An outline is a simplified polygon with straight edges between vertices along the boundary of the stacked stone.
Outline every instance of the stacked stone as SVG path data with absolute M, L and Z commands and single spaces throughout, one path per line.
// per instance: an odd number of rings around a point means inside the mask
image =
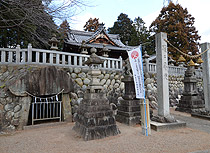
M 146 73 L 145 76 L 145 90 L 146 96 L 148 99 L 150 103 L 150 107 L 154 109 L 157 109 L 158 105 L 157 104 L 157 86 L 155 74 L 150 74 Z
M 184 81 L 184 76 L 180 75 L 180 76 L 173 75 L 169 75 L 168 80 L 169 78 L 169 102 L 171 107 L 177 106 L 182 95 L 184 90 L 184 86 L 183 79 Z M 157 101 L 157 89 L 156 74 L 148 73 L 146 73 L 145 76 L 145 86 L 146 96 L 149 100 L 150 103 L 150 107 L 154 109 L 157 109 L 158 106 Z M 196 88 L 198 88 L 199 93 L 203 100 L 203 88 L 202 79 L 198 79 L 196 84 Z
M 0 98 L 0 131 L 4 131 L 8 132 L 13 131 L 16 129 L 20 129 L 21 128 L 25 125 L 27 125 L 28 117 L 28 113 L 27 113 L 23 110 L 28 109 L 29 109 L 30 105 L 31 104 L 27 102 L 31 100 L 31 98 L 29 97 L 15 97 L 12 95 L 5 94 L 7 95 L 3 97 L 2 95 Z
M 108 99 L 110 103 L 114 103 L 117 104 L 117 100 L 119 96 L 120 98 L 124 92 L 124 82 L 121 81 L 122 77 L 123 79 L 122 72 L 119 71 L 119 72 L 108 70 L 103 70 L 99 76 L 98 75 L 99 82 L 103 87 L 103 92 L 105 92 Z M 88 69 L 86 68 L 69 68 L 67 70 L 74 81 L 75 82 L 74 89 L 75 90 L 73 94 L 72 92 L 71 101 L 73 115 L 75 113 L 80 103 L 83 100 L 84 96 L 85 91 L 86 93 L 87 87 L 90 83 L 91 79 L 91 75 L 89 74 L 88 73 Z
M 131 73 L 131 69 L 129 61 L 128 62 L 128 58 L 125 62 L 125 72 L 124 79 L 121 80 L 125 83 L 125 92 L 123 96 L 121 97 L 124 98 L 120 100 L 117 106 L 118 108 L 117 114 L 116 116 L 116 120 L 119 122 L 126 124 L 130 126 L 135 125 L 140 123 L 141 114 L 140 111 L 140 100 L 138 99 L 136 99 L 135 89 L 133 77 Z
M 73 128 L 83 139 L 87 141 L 88 140 L 100 139 L 105 137 L 112 136 L 119 134 L 120 132 L 116 124 L 113 109 L 112 111 L 107 98 L 106 99 L 106 94 L 102 91 L 103 88 L 99 81 L 98 77 L 101 73 L 101 72 L 98 68 L 97 70 L 97 65 L 103 63 L 103 59 L 102 61 L 96 54 L 95 55 L 96 49 L 92 48 L 91 51 L 92 54 L 86 63 L 90 68 L 89 73 L 91 76 L 91 81 L 88 87 L 87 86 L 87 91 L 84 95 L 84 98 L 78 108 L 74 119 L 76 122 L 74 127 Z
M 82 102 L 79 106 L 77 110 L 77 112 L 74 119 L 76 121 L 75 125 L 73 129 L 82 136 L 82 138 L 86 141 L 90 140 L 99 139 L 110 136 L 112 136 L 116 135 L 120 133 L 116 125 L 115 116 L 114 118 L 113 110 L 111 110 L 108 99 L 107 99 L 105 94 L 103 93 L 88 93 L 87 95 L 86 93 Z
M 176 106 L 177 106 L 177 104 L 179 103 L 180 95 L 183 93 L 184 87 L 183 81 L 184 77 L 185 76 L 181 76 L 169 75 L 169 102 L 171 107 Z
M 10 85 L 12 83 L 17 79 L 27 73 L 30 69 L 29 67 L 25 66 L 21 66 L 17 67 L 13 66 L 0 66 L 0 131 L 9 132 L 22 127 L 27 124 L 28 116 L 28 115 L 24 110 L 29 108 L 31 104 L 27 102 L 31 100 L 30 97 L 23 97 L 27 95 L 25 95 L 19 96 L 21 95 L 17 96 L 14 95 L 15 93 L 12 94 L 10 90 L 8 88 Z

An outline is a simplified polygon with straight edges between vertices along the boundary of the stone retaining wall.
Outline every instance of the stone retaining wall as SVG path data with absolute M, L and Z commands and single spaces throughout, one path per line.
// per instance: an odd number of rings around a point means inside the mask
M 5 130 L 9 130 L 20 129 L 27 124 L 28 116 L 28 112 L 30 105 L 31 99 L 28 95 L 22 94 L 18 96 L 11 92 L 8 87 L 16 80 L 27 74 L 27 72 L 32 72 L 40 67 L 33 67 L 23 65 L 25 66 L 0 66 L 0 131 Z M 73 80 L 74 92 L 70 92 L 71 101 L 70 101 L 72 109 L 71 111 L 73 115 L 84 97 L 84 93 L 91 80 L 90 76 L 87 68 L 66 68 L 64 69 L 67 73 Z M 99 76 L 100 82 L 103 86 L 103 92 L 105 92 L 110 103 L 118 104 L 120 98 L 124 92 L 125 86 L 121 80 L 123 79 L 123 73 L 120 71 L 109 71 L 103 70 L 101 75 Z M 182 76 L 169 76 L 169 85 L 170 101 L 170 105 L 173 106 L 177 104 L 184 87 L 182 80 L 185 78 Z M 150 106 L 157 109 L 157 90 L 156 75 L 151 73 L 145 73 L 145 83 L 146 95 L 150 102 Z M 200 79 L 197 84 L 199 93 L 203 94 L 202 80 Z
M 176 106 L 178 103 L 184 90 L 184 84 L 182 81 L 184 80 L 184 76 L 169 75 L 169 102 L 171 107 Z M 146 95 L 150 102 L 150 106 L 153 108 L 157 109 L 157 79 L 156 74 L 152 73 L 145 73 L 145 83 Z M 203 98 L 203 82 L 201 78 L 199 78 L 197 83 L 197 87 L 199 92 L 202 96 Z
M 121 71 L 112 71 L 102 70 L 102 74 L 98 77 L 100 80 L 100 82 L 103 87 L 103 92 L 105 92 L 107 96 L 110 103 L 113 103 L 117 104 L 119 96 L 120 98 L 124 92 L 124 82 L 123 82 L 120 80 L 124 77 L 123 76 Z M 69 74 L 75 82 L 74 89 L 75 90 L 74 93 L 71 93 L 71 99 L 72 111 L 73 115 L 78 107 L 78 106 L 84 97 L 84 92 L 85 94 L 86 89 L 89 84 L 91 80 L 91 76 L 88 73 L 88 69 L 76 68 L 68 68 L 70 69 L 65 69 Z

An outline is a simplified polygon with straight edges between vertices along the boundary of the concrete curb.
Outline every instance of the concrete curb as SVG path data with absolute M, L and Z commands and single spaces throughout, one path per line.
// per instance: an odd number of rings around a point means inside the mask
M 172 123 L 162 123 L 151 121 L 151 129 L 152 129 L 158 132 L 163 131 L 175 129 L 180 128 L 186 127 L 186 123 L 182 121 L 178 120 L 176 121 L 178 122 Z

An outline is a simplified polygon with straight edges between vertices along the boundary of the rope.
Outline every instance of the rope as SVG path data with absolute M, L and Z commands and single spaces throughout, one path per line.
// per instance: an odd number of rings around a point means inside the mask
M 210 49 L 210 48 L 207 49 L 203 52 L 197 55 L 189 55 L 183 52 L 170 43 L 168 40 L 164 39 L 164 41 L 165 41 L 176 50 L 182 54 L 183 55 L 190 58 L 191 59 L 195 59 L 199 57 Z
M 39 99 L 45 99 L 47 98 L 38 97 L 26 91 L 24 92 L 31 96 Z M 63 89 L 55 95 L 50 97 L 46 97 L 49 98 L 47 99 L 55 97 L 61 93 L 63 93 L 64 89 Z

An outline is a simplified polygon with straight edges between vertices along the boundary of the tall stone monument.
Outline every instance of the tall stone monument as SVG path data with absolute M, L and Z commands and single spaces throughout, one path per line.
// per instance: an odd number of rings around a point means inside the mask
M 167 41 L 167 34 L 162 32 L 156 35 L 156 60 L 157 70 L 156 68 L 157 76 L 157 91 L 158 109 L 158 115 L 162 117 L 170 116 L 169 105 L 169 95 L 168 76 L 168 57 L 167 46 L 167 42 L 163 40 L 166 39 Z
M 105 93 L 102 92 L 103 86 L 99 83 L 99 79 L 97 78 L 101 73 L 101 72 L 98 67 L 99 65 L 103 63 L 103 60 L 98 57 L 95 53 L 96 53 L 96 49 L 95 48 L 91 48 L 91 53 L 92 53 L 89 59 L 84 63 L 88 65 L 90 69 L 88 73 L 92 76 L 92 80 L 87 88 L 87 92 L 85 93 L 84 98 L 81 102 L 76 113 L 75 120 L 76 122 L 74 127 L 73 128 L 83 139 L 87 141 L 88 140 L 100 139 L 105 137 L 112 136 L 119 134 L 120 132 L 116 124 L 114 113 L 109 104 L 109 102 L 107 98 Z
M 126 63 L 125 68 L 126 70 L 124 75 L 124 79 L 122 80 L 125 84 L 125 93 L 122 97 L 124 98 L 119 102 L 118 107 L 118 109 L 116 119 L 119 122 L 126 124 L 130 126 L 135 125 L 140 123 L 141 114 L 140 111 L 140 100 L 138 99 L 136 99 L 136 95 L 135 90 L 133 77 L 131 73 L 131 69 L 128 58 L 125 62 Z
M 203 65 L 202 63 L 203 71 L 203 81 L 204 93 L 205 109 L 208 111 L 210 111 L 210 50 L 207 51 L 207 52 L 203 54 L 202 58 L 204 61 Z M 201 50 L 203 53 L 206 49 L 210 48 L 210 43 L 204 43 L 202 44 L 201 45 Z

